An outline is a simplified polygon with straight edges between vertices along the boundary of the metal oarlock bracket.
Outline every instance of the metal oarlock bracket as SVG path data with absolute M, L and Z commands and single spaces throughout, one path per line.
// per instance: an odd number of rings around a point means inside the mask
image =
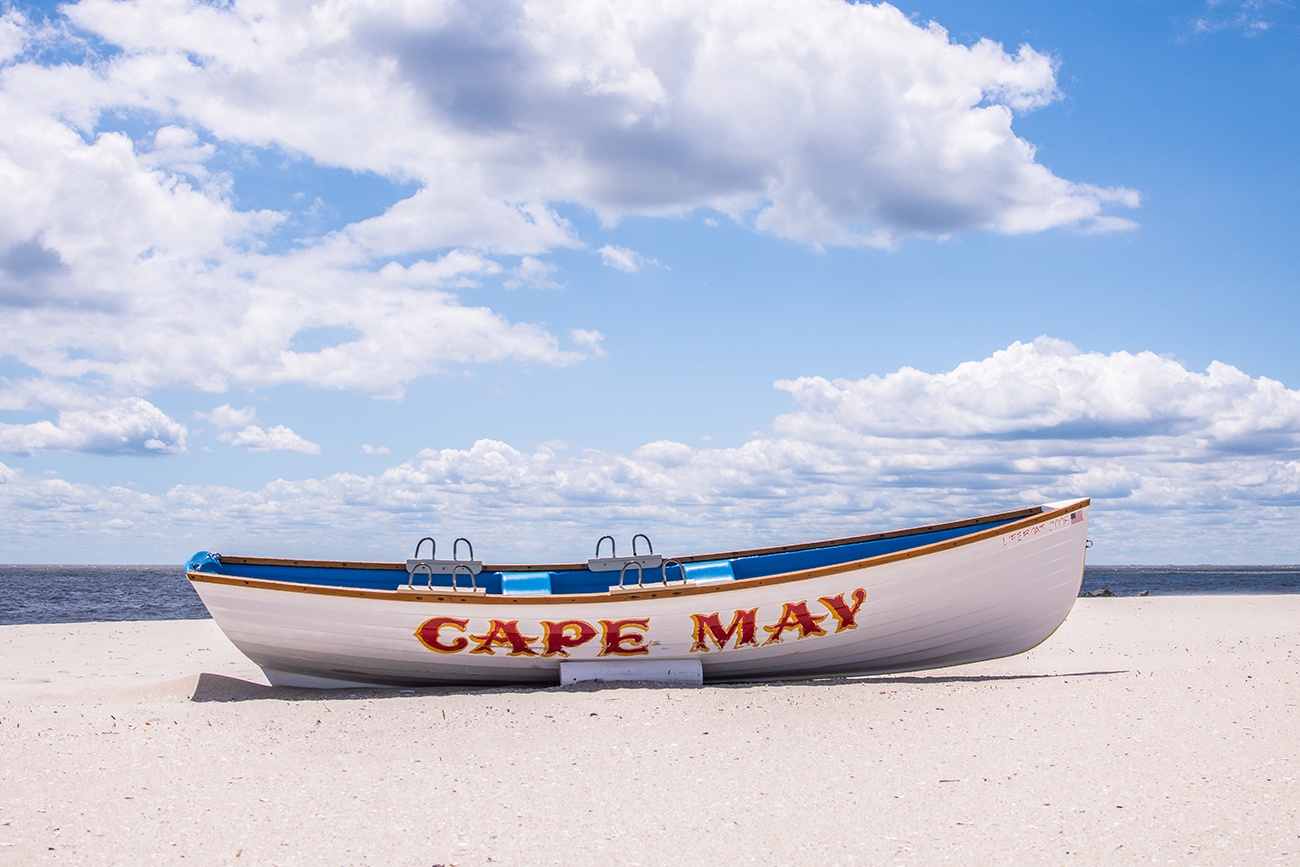
M 427 573 L 428 579 L 427 586 L 429 590 L 433 590 L 433 571 L 427 563 L 420 562 L 413 567 L 408 564 L 408 581 L 405 589 L 414 589 L 414 582 L 415 574 L 422 571 Z
M 619 572 L 618 585 L 611 586 L 612 590 L 636 590 L 687 584 L 685 566 L 675 558 L 664 559 L 661 555 L 653 553 L 653 546 L 647 534 L 639 533 L 632 537 L 632 556 L 617 557 L 615 540 L 611 535 L 601 536 L 596 545 L 595 557 L 587 561 L 588 569 L 593 572 Z M 661 577 L 647 585 L 644 574 L 646 570 L 661 570 Z M 601 557 L 602 546 L 607 539 L 610 544 L 609 556 Z M 629 584 L 629 570 L 635 569 L 637 576 L 635 584 Z M 669 568 L 675 568 L 679 577 L 675 579 L 669 579 Z M 643 554 L 639 549 L 638 540 L 643 540 L 647 551 Z
M 595 557 L 599 559 L 602 544 L 605 540 L 609 540 L 611 549 L 610 554 L 610 558 L 616 558 L 616 542 L 613 536 L 609 535 L 605 535 L 599 538 L 596 544 Z
M 644 572 L 642 566 L 636 560 L 630 560 L 624 563 L 620 571 L 619 586 L 621 588 L 625 587 L 626 572 L 630 568 L 635 568 L 638 575 L 637 587 L 644 587 Z
M 453 590 L 459 590 L 456 580 L 457 573 L 462 571 L 468 574 L 470 580 L 472 592 L 478 592 L 479 589 L 476 582 L 476 575 L 468 564 L 457 562 L 451 572 L 451 585 Z
M 618 589 L 622 590 L 629 589 L 644 589 L 648 586 L 644 584 L 644 572 L 639 562 L 630 559 L 621 567 Z M 649 585 L 651 589 L 657 586 L 667 587 L 674 584 L 681 585 L 686 583 L 684 567 L 681 562 L 673 558 L 662 560 L 662 576 L 659 582 Z M 627 571 L 632 568 L 636 568 L 638 579 L 635 585 L 627 585 L 626 580 Z M 673 581 L 668 578 L 668 571 L 670 566 L 674 566 L 682 577 Z
M 600 537 L 596 545 L 595 557 L 587 561 L 588 569 L 593 572 L 620 572 L 621 577 L 627 566 L 634 565 L 642 569 L 656 569 L 661 566 L 663 557 L 654 553 L 649 538 L 644 534 L 637 534 L 632 541 L 633 555 L 629 557 L 619 557 L 616 553 L 616 546 L 614 538 L 608 535 Z M 606 539 L 610 541 L 610 556 L 601 558 L 601 546 Z M 637 539 L 644 539 L 649 552 L 644 555 L 637 551 Z
M 468 561 L 472 562 L 474 559 L 474 555 L 472 543 L 466 538 L 461 537 L 456 539 L 453 545 L 453 559 L 459 561 L 459 547 L 460 543 L 464 542 L 469 550 L 469 556 Z
M 436 540 L 429 535 L 420 539 L 416 546 L 414 557 L 407 560 L 408 582 L 401 589 L 413 590 L 416 572 L 427 574 L 427 589 L 436 590 L 433 581 L 435 575 L 449 575 L 451 580 L 451 590 L 455 592 L 467 592 L 480 593 L 485 591 L 477 586 L 477 576 L 482 570 L 482 562 L 474 559 L 473 545 L 467 538 L 457 538 L 453 545 L 453 559 L 447 560 L 436 559 Z M 457 577 L 460 574 L 468 575 L 470 587 L 462 589 L 458 586 Z M 430 555 L 426 558 L 420 558 L 420 551 L 425 540 L 430 543 Z M 466 545 L 469 553 L 469 559 L 459 559 L 459 547 L 462 542 Z
M 432 536 L 427 536 L 420 539 L 417 543 L 413 557 L 418 560 L 420 550 L 424 541 L 430 541 L 431 547 L 430 558 L 436 558 L 436 541 Z

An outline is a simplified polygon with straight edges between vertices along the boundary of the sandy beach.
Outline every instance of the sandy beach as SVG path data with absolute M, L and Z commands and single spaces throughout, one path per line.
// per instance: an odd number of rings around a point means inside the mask
M 0 626 L 0 863 L 438 864 L 701 863 L 817 864 L 1026 863 L 1300 864 L 1300 595 L 1081 599 L 1060 631 L 1039 648 L 1012 659 L 917 674 L 771 684 L 667 688 L 633 685 L 554 688 L 307 691 L 271 688 L 210 621 Z

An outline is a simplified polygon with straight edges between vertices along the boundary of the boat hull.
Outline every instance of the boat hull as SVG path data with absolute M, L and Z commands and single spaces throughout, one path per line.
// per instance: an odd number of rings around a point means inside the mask
M 565 661 L 699 660 L 705 681 L 776 679 L 900 672 L 967 663 L 1021 653 L 1048 638 L 1070 611 L 1082 581 L 1087 501 L 1080 501 L 962 539 L 850 563 L 761 578 L 702 585 L 563 596 L 485 596 L 442 589 L 385 591 L 309 585 L 191 572 L 193 585 L 225 635 L 277 685 L 319 687 L 558 683 Z

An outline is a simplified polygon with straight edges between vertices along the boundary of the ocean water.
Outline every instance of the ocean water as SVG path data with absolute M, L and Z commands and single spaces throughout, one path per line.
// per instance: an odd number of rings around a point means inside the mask
M 1300 593 L 1300 565 L 1261 566 L 1202 565 L 1186 566 L 1153 566 L 1124 565 L 1120 566 L 1086 566 L 1081 594 L 1105 588 L 1120 596 L 1131 596 L 1146 592 L 1153 595 L 1250 594 L 1287 594 Z
M 0 565 L 0 625 L 72 622 L 150 620 L 200 619 L 210 617 L 180 566 L 66 565 Z
M 179 566 L 116 566 L 0 565 L 0 625 L 102 621 L 201 619 L 209 616 Z M 1300 593 L 1300 566 L 1088 566 L 1085 570 L 1082 593 L 1106 588 L 1118 596 L 1157 595 Z

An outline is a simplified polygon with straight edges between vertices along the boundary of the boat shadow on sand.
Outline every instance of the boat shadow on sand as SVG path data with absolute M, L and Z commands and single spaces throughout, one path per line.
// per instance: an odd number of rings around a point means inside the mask
M 761 688 L 799 687 L 844 687 L 906 684 L 910 685 L 1013 682 L 1085 677 L 1096 677 L 1123 674 L 1128 670 L 1097 670 L 1035 674 L 994 674 L 978 675 L 920 674 L 874 675 L 793 680 L 710 683 L 702 687 L 674 685 L 642 681 L 585 681 L 565 686 L 512 685 L 317 689 L 266 685 L 223 675 L 204 673 L 199 675 L 190 701 L 199 703 L 265 700 L 288 701 L 334 701 L 388 699 L 462 695 L 508 695 L 556 692 L 585 693 L 612 690 L 716 689 L 739 690 Z

